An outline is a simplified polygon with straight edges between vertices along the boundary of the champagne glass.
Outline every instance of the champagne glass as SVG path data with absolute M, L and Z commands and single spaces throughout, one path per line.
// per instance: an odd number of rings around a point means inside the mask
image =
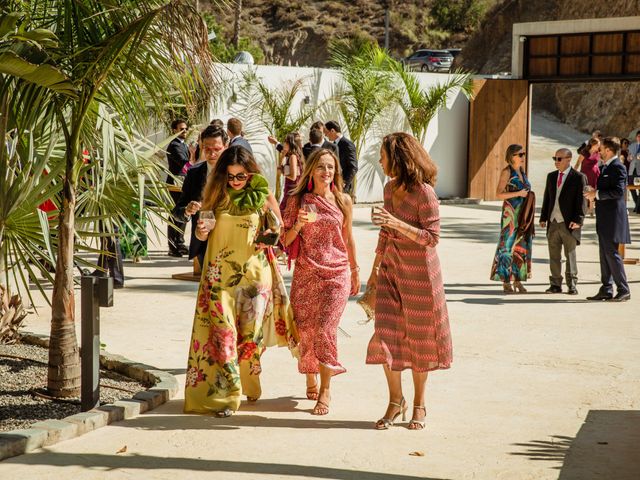
M 640 177 L 634 177 L 633 182 L 634 186 L 640 186 Z
M 317 209 L 316 205 L 306 203 L 303 207 L 303 208 L 307 213 L 307 218 L 309 223 L 313 223 L 317 221 Z
M 595 190 L 592 186 L 588 185 L 585 185 L 583 189 L 583 192 L 586 193 L 591 192 Z
M 199 220 L 203 222 L 207 229 L 211 230 L 215 227 L 216 221 L 214 212 L 211 210 L 201 210 L 199 216 Z

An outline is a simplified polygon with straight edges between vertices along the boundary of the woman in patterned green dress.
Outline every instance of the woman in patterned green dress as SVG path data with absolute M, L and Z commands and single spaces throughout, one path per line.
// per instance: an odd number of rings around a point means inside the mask
M 214 228 L 210 230 L 203 220 L 199 220 L 196 235 L 200 240 L 208 242 L 198 296 L 189 354 L 185 392 L 185 412 L 210 413 L 225 417 L 238 410 L 243 393 L 251 401 L 256 401 L 261 395 L 260 375 L 261 371 L 260 357 L 266 347 L 274 345 L 288 346 L 293 350 L 297 344 L 288 297 L 271 247 L 259 248 L 254 242 L 261 214 L 269 208 L 280 218 L 278 205 L 251 154 L 243 147 L 231 147 L 222 154 L 208 180 L 203 195 L 203 209 L 215 211 L 216 219 Z

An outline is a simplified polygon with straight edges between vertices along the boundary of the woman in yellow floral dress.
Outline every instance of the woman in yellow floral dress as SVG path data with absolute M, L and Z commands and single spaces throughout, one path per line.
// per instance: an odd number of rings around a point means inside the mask
M 185 392 L 185 412 L 210 413 L 225 417 L 238 410 L 243 393 L 251 401 L 256 401 L 261 395 L 260 377 L 261 369 L 260 357 L 266 347 L 274 345 L 289 346 L 293 351 L 297 342 L 291 319 L 289 299 L 271 247 L 257 246 L 254 242 L 261 214 L 269 208 L 280 218 L 279 207 L 252 155 L 243 147 L 233 147 L 226 150 L 219 159 L 214 170 L 209 176 L 204 191 L 202 209 L 215 211 L 216 222 L 211 230 L 202 219 L 198 223 L 196 235 L 200 240 L 208 242 L 199 289 L 189 354 Z

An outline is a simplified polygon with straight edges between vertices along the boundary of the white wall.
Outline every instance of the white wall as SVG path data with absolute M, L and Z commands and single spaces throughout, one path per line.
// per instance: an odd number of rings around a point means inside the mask
M 328 69 L 270 66 L 252 66 L 229 64 L 219 64 L 218 72 L 225 86 L 220 88 L 216 104 L 211 111 L 211 117 L 225 120 L 234 115 L 244 121 L 247 140 L 251 142 L 256 158 L 272 185 L 275 179 L 275 150 L 267 141 L 267 131 L 259 119 L 260 107 L 260 97 L 249 98 L 247 93 L 240 91 L 243 73 L 252 68 L 267 87 L 274 88 L 301 78 L 305 78 L 305 88 L 294 100 L 295 109 L 303 105 L 304 96 L 309 95 L 312 106 L 332 97 L 340 84 L 339 71 Z M 466 196 L 467 184 L 467 135 L 469 102 L 462 93 L 458 93 L 450 99 L 449 105 L 434 117 L 428 129 L 425 146 L 440 169 L 436 191 L 440 197 Z M 393 107 L 383 114 L 368 134 L 359 163 L 357 198 L 359 202 L 381 201 L 385 179 L 378 162 L 381 141 L 384 135 L 396 131 L 410 131 L 403 113 L 398 107 Z M 315 120 L 336 120 L 343 128 L 343 133 L 349 137 L 345 124 L 333 102 L 327 102 L 301 131 L 305 144 L 308 139 L 308 127 Z M 419 80 L 424 87 L 446 80 L 447 74 L 418 73 Z

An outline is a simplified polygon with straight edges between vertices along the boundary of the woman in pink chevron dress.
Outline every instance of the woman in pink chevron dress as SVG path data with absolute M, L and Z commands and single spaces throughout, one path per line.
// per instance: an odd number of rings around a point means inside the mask
M 435 247 L 439 241 L 440 225 L 438 198 L 434 190 L 437 168 L 420 143 L 413 136 L 403 133 L 395 133 L 384 137 L 381 149 L 381 162 L 385 173 L 393 179 L 384 188 L 384 208 L 374 213 L 373 222 L 382 226 L 369 285 L 376 284 L 375 329 L 367 351 L 367 364 L 383 364 L 390 395 L 390 400 L 386 413 L 374 426 L 378 429 L 388 429 L 400 414 L 404 416 L 407 406 L 402 393 L 401 370 L 411 369 L 415 391 L 413 413 L 408 428 L 414 430 L 424 429 L 426 412 L 424 398 L 428 371 L 449 368 L 452 360 L 452 350 L 447 310 L 440 264 Z

